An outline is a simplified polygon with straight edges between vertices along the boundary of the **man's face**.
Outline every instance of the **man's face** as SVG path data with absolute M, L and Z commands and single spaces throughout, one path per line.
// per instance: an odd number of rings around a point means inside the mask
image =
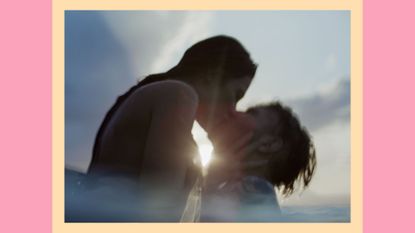
M 228 119 L 223 121 L 219 124 L 211 129 L 208 136 L 212 143 L 215 149 L 215 151 L 219 156 L 234 157 L 238 157 L 237 152 L 239 147 L 244 145 L 249 142 L 251 138 L 255 128 L 255 119 L 250 115 L 244 112 L 233 111 Z
M 252 81 L 252 77 L 248 76 L 245 76 L 241 78 L 236 78 L 230 79 L 221 84 L 217 83 L 210 83 L 201 88 L 200 87 L 201 91 L 199 91 L 200 109 L 198 113 L 197 118 L 199 122 L 204 129 L 209 132 L 210 130 L 228 119 L 235 110 L 236 105 L 239 100 L 244 96 Z
M 283 141 L 280 135 L 281 129 L 282 127 L 280 117 L 278 113 L 272 110 L 265 108 L 256 108 L 249 113 L 255 120 L 255 130 L 253 140 L 258 140 L 261 142 L 256 151 L 260 153 L 273 153 L 279 150 L 282 146 Z
M 277 112 L 264 108 L 258 108 L 251 111 L 250 112 L 250 116 L 251 114 L 254 118 L 256 123 L 255 134 L 256 135 L 275 134 L 276 127 L 277 129 L 280 120 Z

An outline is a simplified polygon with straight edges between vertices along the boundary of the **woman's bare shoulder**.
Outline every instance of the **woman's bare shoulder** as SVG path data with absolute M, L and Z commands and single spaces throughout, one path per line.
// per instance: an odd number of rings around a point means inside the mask
M 152 92 L 152 94 L 157 94 L 157 95 L 161 94 L 167 98 L 183 98 L 195 100 L 197 103 L 198 101 L 198 96 L 194 88 L 190 86 L 190 85 L 182 81 L 176 80 L 163 80 L 165 81 L 161 81 L 149 84 L 143 87 L 143 91 L 146 89 Z

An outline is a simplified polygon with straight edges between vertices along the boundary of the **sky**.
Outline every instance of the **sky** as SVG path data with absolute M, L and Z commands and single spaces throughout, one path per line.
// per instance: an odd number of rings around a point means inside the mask
M 348 205 L 350 200 L 350 11 L 102 11 L 66 11 L 65 18 L 65 167 L 80 171 L 86 171 L 90 162 L 95 135 L 104 116 L 117 97 L 147 75 L 166 71 L 178 63 L 185 50 L 195 43 L 208 37 L 223 34 L 237 38 L 250 53 L 254 61 L 259 64 L 255 78 L 245 96 L 237 105 L 237 109 L 242 111 L 254 104 L 278 100 L 290 106 L 310 133 L 316 146 L 317 158 L 317 170 L 309 188 L 286 199 L 279 198 L 282 205 L 303 205 L 312 203 L 320 205 Z M 200 126 L 196 124 L 192 131 L 196 141 L 203 147 L 209 146 L 209 142 Z

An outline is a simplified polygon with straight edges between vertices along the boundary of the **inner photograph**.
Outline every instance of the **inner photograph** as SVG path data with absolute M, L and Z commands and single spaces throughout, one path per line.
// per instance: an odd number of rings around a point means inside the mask
M 65 222 L 326 222 L 350 222 L 350 152 L 350 11 L 285 11 L 65 11 L 65 166 L 62 170 L 65 174 Z

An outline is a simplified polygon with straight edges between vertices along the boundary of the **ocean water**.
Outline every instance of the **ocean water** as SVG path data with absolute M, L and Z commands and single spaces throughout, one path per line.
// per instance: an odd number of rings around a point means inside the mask
M 237 220 L 229 220 L 234 219 L 232 215 L 224 215 L 217 219 L 218 213 L 203 219 L 209 222 L 248 222 L 250 223 L 259 222 L 304 223 L 346 223 L 350 222 L 350 207 L 346 206 L 323 206 L 311 206 L 313 207 L 305 206 L 292 206 L 288 207 L 281 207 L 281 214 L 274 214 L 262 208 L 255 210 L 245 211 L 242 215 L 238 215 Z M 224 214 L 223 211 L 218 214 Z
M 137 194 L 136 182 L 130 179 L 117 177 L 115 178 L 100 178 L 94 181 L 94 185 L 86 185 L 84 176 L 76 173 L 65 173 L 65 221 L 68 222 L 176 222 L 177 209 L 173 206 L 168 208 L 156 209 L 151 211 L 143 209 L 142 200 Z M 249 222 L 341 222 L 350 222 L 350 206 L 281 206 L 281 214 L 276 218 L 265 219 L 258 216 L 264 216 L 264 212 L 249 212 Z M 167 216 L 168 211 L 172 213 L 171 216 Z
M 344 223 L 350 222 L 350 206 L 310 206 L 312 207 L 304 206 L 295 206 L 287 207 L 281 206 L 282 214 L 281 219 L 277 222 L 346 222 Z

